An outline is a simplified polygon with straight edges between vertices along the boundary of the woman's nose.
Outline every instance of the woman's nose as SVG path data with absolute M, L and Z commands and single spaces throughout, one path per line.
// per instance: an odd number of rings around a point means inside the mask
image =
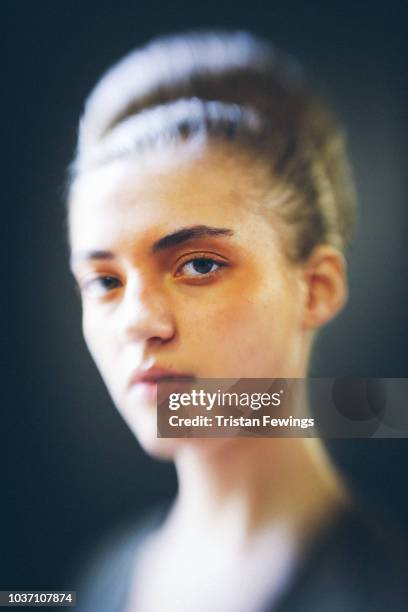
M 164 342 L 170 340 L 175 334 L 176 330 L 175 321 L 168 298 L 165 292 L 164 288 L 155 286 L 147 281 L 136 280 L 128 283 L 122 303 L 118 313 L 119 323 L 123 337 L 126 342 L 156 340 Z

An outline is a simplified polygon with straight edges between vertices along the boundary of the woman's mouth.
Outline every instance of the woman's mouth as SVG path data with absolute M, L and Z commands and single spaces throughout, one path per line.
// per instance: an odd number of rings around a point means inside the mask
M 166 368 L 155 366 L 145 370 L 141 369 L 137 370 L 131 375 L 129 383 L 129 389 L 134 392 L 142 399 L 152 402 L 156 402 L 158 397 L 158 390 L 160 384 L 160 389 L 165 395 L 187 387 L 188 383 L 194 381 L 196 377 L 190 374 L 176 371 Z

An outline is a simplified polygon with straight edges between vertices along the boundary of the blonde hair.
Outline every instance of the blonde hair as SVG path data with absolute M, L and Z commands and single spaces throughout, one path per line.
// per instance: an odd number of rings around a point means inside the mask
M 282 218 L 295 229 L 296 238 L 289 254 L 296 261 L 305 260 L 316 244 L 330 244 L 344 251 L 351 236 L 355 209 L 354 193 L 342 130 L 326 103 L 311 90 L 299 65 L 265 41 L 246 32 L 209 31 L 185 33 L 156 39 L 140 49 L 135 50 L 107 71 L 88 98 L 80 124 L 77 152 L 71 169 L 73 178 L 89 168 L 142 149 L 175 144 L 198 137 L 226 140 L 267 163 L 274 181 L 284 188 L 285 198 L 279 198 L 277 209 Z

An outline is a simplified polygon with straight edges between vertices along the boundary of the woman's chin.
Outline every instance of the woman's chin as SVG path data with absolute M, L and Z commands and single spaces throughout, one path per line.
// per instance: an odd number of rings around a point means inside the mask
M 177 454 L 177 450 L 183 440 L 172 438 L 151 438 L 147 439 L 146 437 L 135 434 L 143 450 L 150 456 L 155 459 L 163 461 L 173 461 Z
M 164 461 L 172 461 L 176 459 L 178 454 L 190 447 L 205 453 L 211 454 L 221 446 L 224 446 L 228 440 L 224 438 L 180 437 L 162 437 L 158 431 L 157 424 L 157 407 L 155 401 L 136 402 L 131 401 L 119 411 L 127 425 L 138 441 L 143 450 L 153 458 Z
M 139 405 L 136 410 L 127 410 L 126 414 L 122 413 L 123 418 L 145 452 L 154 458 L 165 461 L 172 461 L 175 457 L 179 448 L 187 441 L 185 438 L 166 438 L 158 436 L 156 406 L 144 404 L 143 406 Z
M 237 442 L 236 438 L 203 438 L 187 437 L 169 438 L 157 437 L 156 432 L 152 435 L 139 431 L 133 432 L 143 450 L 150 456 L 155 459 L 163 461 L 176 461 L 187 453 L 187 457 L 191 451 L 209 459 L 213 459 L 226 450 L 227 447 L 231 448 L 235 446 Z

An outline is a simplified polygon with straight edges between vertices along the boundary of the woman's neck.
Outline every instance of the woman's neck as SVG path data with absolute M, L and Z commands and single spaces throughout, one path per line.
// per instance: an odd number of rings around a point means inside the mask
M 289 582 L 303 549 L 346 500 L 346 495 L 339 479 L 330 465 L 318 440 L 237 438 L 224 440 L 194 440 L 194 444 L 185 445 L 178 454 L 176 464 L 179 480 L 179 494 L 165 525 L 152 539 L 139 566 L 139 573 L 134 583 L 129 609 L 161 609 L 164 600 L 169 610 L 191 610 L 191 601 L 199 601 L 195 608 L 233 610 L 263 609 L 266 604 L 277 601 Z
M 237 438 L 233 439 L 195 441 L 182 447 L 176 459 L 176 466 L 179 483 L 179 493 L 169 520 L 173 530 L 190 538 L 197 534 L 210 538 L 231 533 L 236 543 L 244 545 L 261 530 L 282 526 L 296 533 L 297 539 L 308 538 L 311 533 L 349 502 L 346 488 L 330 462 L 319 439 Z

